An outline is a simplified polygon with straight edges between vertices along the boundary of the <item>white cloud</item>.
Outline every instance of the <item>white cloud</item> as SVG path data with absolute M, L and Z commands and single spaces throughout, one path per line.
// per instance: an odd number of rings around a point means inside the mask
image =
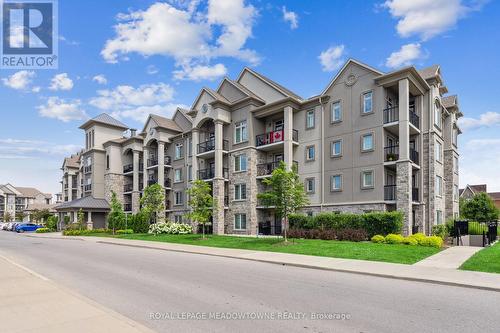
M 92 79 L 92 81 L 98 82 L 97 83 L 102 85 L 106 85 L 108 81 L 107 81 L 106 77 L 102 74 L 101 74 L 94 76 Z
M 412 64 L 417 60 L 421 59 L 425 57 L 421 49 L 421 45 L 418 43 L 411 43 L 402 46 L 398 51 L 394 52 L 387 58 L 386 62 L 386 66 L 390 68 L 396 68 L 404 66 L 408 66 Z
M 284 21 L 289 23 L 292 30 L 298 28 L 298 16 L 295 12 L 291 11 L 287 11 L 286 7 L 284 5 L 282 8 L 283 17 Z
M 469 1 L 468 5 L 459 0 L 387 0 L 383 6 L 388 9 L 393 17 L 399 20 L 396 27 L 398 34 L 402 37 L 407 37 L 417 35 L 423 40 L 427 40 L 441 33 L 449 30 L 455 26 L 459 19 L 463 18 L 469 11 L 479 10 L 487 1 L 481 0 Z
M 36 157 L 36 154 L 64 155 L 73 153 L 79 150 L 80 146 L 72 144 L 66 144 L 62 145 L 40 140 L 7 138 L 5 139 L 0 139 L 0 155 L 5 155 L 28 158 Z
M 462 188 L 467 184 L 480 184 L 484 183 L 488 185 L 488 191 L 500 191 L 500 168 L 497 167 L 500 165 L 500 154 L 494 153 L 499 150 L 497 148 L 500 143 L 500 139 L 490 138 L 477 138 L 470 140 L 463 145 L 460 152 L 460 165 L 459 169 L 460 173 L 460 184 Z
M 50 90 L 55 90 L 53 91 L 62 90 L 71 90 L 74 86 L 73 82 L 69 77 L 67 73 L 62 73 L 54 76 L 51 81 L 51 85 L 49 87 Z
M 65 36 L 59 35 L 59 40 L 63 41 L 64 42 L 68 45 L 72 46 L 76 46 L 80 45 L 80 43 L 76 41 L 70 40 L 68 40 Z
M 141 122 L 145 121 L 149 114 L 153 113 L 169 117 L 177 106 L 172 103 L 174 93 L 174 89 L 169 85 L 162 83 L 148 84 L 142 85 L 136 88 L 131 86 L 124 85 L 118 86 L 113 89 L 99 90 L 96 97 L 90 100 L 89 104 L 99 109 L 110 112 L 114 116 L 118 118 L 129 118 Z
M 243 0 L 208 0 L 208 10 L 198 9 L 198 2 L 175 1 L 171 4 L 167 3 L 155 3 L 146 10 L 117 15 L 119 22 L 114 28 L 116 34 L 114 38 L 108 40 L 100 53 L 107 62 L 114 63 L 127 58 L 128 54 L 135 53 L 145 56 L 162 55 L 174 58 L 177 67 L 201 65 L 209 65 L 211 59 L 218 57 L 232 57 L 248 61 L 254 64 L 258 62 L 259 58 L 255 51 L 244 48 L 246 42 L 252 35 L 252 29 L 257 12 L 253 6 L 245 4 Z
M 224 65 L 219 63 L 213 66 L 197 65 L 193 67 L 189 66 L 183 66 L 183 69 L 174 71 L 174 78 L 178 80 L 190 80 L 195 81 L 208 80 L 212 81 L 227 74 L 227 69 Z
M 157 74 L 159 71 L 157 67 L 153 65 L 149 65 L 146 70 L 147 74 L 152 75 Z
M 334 71 L 341 67 L 345 61 L 344 57 L 345 53 L 345 45 L 339 45 L 337 46 L 332 46 L 326 50 L 322 52 L 318 57 L 322 66 L 323 71 Z
M 6 78 L 2 78 L 2 80 L 4 85 L 13 89 L 20 90 L 27 90 L 33 81 L 33 79 L 36 75 L 34 71 L 30 71 L 22 70 L 17 72 Z
M 478 129 L 484 127 L 491 127 L 500 125 L 500 113 L 496 112 L 487 112 L 480 115 L 479 118 L 460 118 L 458 122 L 461 129 L 465 131 Z
M 85 111 L 81 107 L 81 101 L 77 99 L 75 100 L 67 101 L 58 97 L 49 97 L 45 105 L 41 105 L 37 107 L 40 116 L 48 118 L 52 118 L 60 120 L 64 122 L 68 122 L 74 120 L 82 120 L 87 118 Z

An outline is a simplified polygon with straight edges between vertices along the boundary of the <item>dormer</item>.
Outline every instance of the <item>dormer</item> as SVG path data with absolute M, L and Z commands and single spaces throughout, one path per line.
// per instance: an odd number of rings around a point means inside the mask
M 123 136 L 123 133 L 130 128 L 116 119 L 107 114 L 104 113 L 89 120 L 78 128 L 85 130 L 85 150 L 97 149 L 102 150 L 104 149 L 103 144 L 106 142 Z

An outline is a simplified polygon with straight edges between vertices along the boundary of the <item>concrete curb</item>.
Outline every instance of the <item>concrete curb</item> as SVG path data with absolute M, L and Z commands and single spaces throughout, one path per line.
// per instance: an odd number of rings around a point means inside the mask
M 500 292 L 500 287 L 494 287 L 468 284 L 459 282 L 453 282 L 449 281 L 399 275 L 358 270 L 328 267 L 275 260 L 252 258 L 241 256 L 210 253 L 195 250 L 177 249 L 171 249 L 151 245 L 128 244 L 109 241 L 97 240 L 96 243 L 120 246 L 160 250 L 174 252 L 205 255 L 210 256 L 244 260 L 295 267 L 311 269 L 330 271 L 355 274 L 379 277 L 410 281 L 452 286 L 491 291 Z M 263 251 L 254 251 L 258 253 Z M 492 273 L 483 273 L 487 275 Z M 347 259 L 351 261 L 355 259 Z M 408 265 L 409 268 L 412 265 Z

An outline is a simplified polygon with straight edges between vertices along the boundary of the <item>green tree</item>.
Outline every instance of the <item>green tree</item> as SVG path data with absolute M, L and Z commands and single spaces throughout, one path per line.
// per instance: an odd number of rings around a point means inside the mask
M 296 166 L 293 166 L 291 170 L 287 170 L 286 164 L 282 161 L 279 166 L 279 167 L 273 170 L 271 177 L 263 180 L 264 184 L 269 187 L 269 190 L 263 193 L 258 194 L 258 199 L 261 199 L 263 206 L 275 206 L 275 213 L 283 219 L 284 223 L 284 234 L 285 242 L 287 242 L 287 237 L 288 219 L 290 215 L 295 213 L 309 202 L 306 195 L 303 183 L 300 181 Z
M 123 229 L 124 227 L 125 219 L 125 215 L 121 202 L 118 200 L 117 195 L 114 191 L 112 191 L 111 204 L 111 210 L 108 217 L 108 225 L 110 229 L 112 229 L 114 235 L 116 230 Z
M 86 229 L 86 225 L 84 228 L 84 213 L 81 207 L 77 214 L 77 223 L 80 231 L 81 230 Z
M 11 222 L 13 217 L 11 213 L 6 211 L 5 213 L 4 211 L 4 217 L 3 215 L 4 221 L 5 222 Z
M 495 206 L 493 201 L 487 193 L 482 192 L 476 194 L 469 200 L 462 201 L 460 208 L 462 216 L 467 219 L 474 221 L 481 222 L 485 222 L 494 221 L 498 220 L 499 214 L 499 210 Z
M 150 222 L 152 221 L 157 222 L 159 213 L 163 211 L 164 209 L 165 196 L 164 189 L 158 184 L 154 184 L 145 188 L 143 196 L 141 199 L 141 203 L 142 207 L 141 212 L 147 217 Z
M 16 215 L 16 220 L 19 221 L 23 221 L 24 219 L 27 215 L 24 211 L 19 211 L 21 212 L 17 212 Z
M 31 217 L 32 220 L 37 223 L 40 223 L 47 220 L 45 219 L 48 219 L 48 217 L 52 216 L 48 209 L 44 209 L 40 210 L 37 209 L 32 212 Z
M 58 219 L 59 218 L 53 215 L 49 217 L 48 218 L 46 222 L 46 227 L 53 231 L 57 230 Z
M 187 191 L 189 198 L 188 204 L 192 210 L 188 213 L 184 215 L 193 221 L 198 225 L 202 225 L 202 229 L 203 239 L 205 239 L 205 225 L 209 224 L 211 218 L 215 210 L 214 199 L 212 196 L 212 190 L 210 186 L 207 182 L 198 179 L 193 181 L 191 187 Z

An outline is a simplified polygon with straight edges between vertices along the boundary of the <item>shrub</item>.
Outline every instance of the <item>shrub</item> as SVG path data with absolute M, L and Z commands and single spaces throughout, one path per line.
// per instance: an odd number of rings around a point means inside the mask
M 430 237 L 426 237 L 421 245 L 431 247 L 441 248 L 443 244 L 443 240 L 441 237 L 437 236 L 428 236 Z
M 309 216 L 301 214 L 291 214 L 288 218 L 290 229 L 297 229 L 295 230 L 302 229 L 311 229 L 313 226 L 313 218 Z
M 87 227 L 86 224 L 82 225 L 78 223 L 70 223 L 66 226 L 66 230 L 79 230 L 77 231 L 83 230 L 81 231 L 86 230 Z
M 412 246 L 418 245 L 418 241 L 415 238 L 411 237 L 404 237 L 403 241 L 402 243 L 406 245 L 414 245 Z
M 49 228 L 38 228 L 36 231 L 36 233 L 46 233 L 51 232 L 54 231 Z
M 57 230 L 58 218 L 59 217 L 53 216 L 49 216 L 46 223 L 46 228 L 47 228 L 53 231 Z
M 67 229 L 63 231 L 63 235 L 68 236 L 82 236 L 95 234 L 104 233 L 108 233 L 111 231 L 107 229 L 102 229 L 82 230 L 75 230 Z
M 335 240 L 337 237 L 336 231 L 327 229 L 328 230 L 310 229 L 297 229 L 293 228 L 295 229 L 290 229 L 288 232 L 288 237 L 292 238 L 307 239 L 314 239 L 331 240 Z
M 337 240 L 342 241 L 349 241 L 358 242 L 367 240 L 368 238 L 367 232 L 363 229 L 353 229 L 348 228 L 337 231 Z
M 360 215 L 362 218 L 362 228 L 366 230 L 366 231 L 370 237 L 377 234 L 387 235 L 388 234 L 397 234 L 401 233 L 404 217 L 402 213 L 397 211 L 391 212 L 376 212 L 368 213 Z
M 375 243 L 385 243 L 385 237 L 381 235 L 374 235 L 371 239 L 372 242 Z
M 388 234 L 385 238 L 385 242 L 388 244 L 401 244 L 403 241 L 404 237 L 398 234 Z
M 423 245 L 422 244 L 424 241 L 426 237 L 423 233 L 415 233 L 408 237 L 414 238 L 416 240 L 419 245 Z
M 142 212 L 140 212 L 134 215 L 130 215 L 127 222 L 128 224 L 128 228 L 132 229 L 135 233 L 147 233 L 149 229 L 150 225 L 149 220 L 146 214 Z
M 446 225 L 445 224 L 442 224 L 438 225 L 434 225 L 432 228 L 432 235 L 441 237 L 444 241 L 449 235 L 448 230 Z
M 165 222 L 161 222 L 159 223 L 155 223 L 150 225 L 148 233 L 155 234 L 190 234 L 194 231 L 191 225 L 180 223 Z
M 120 229 L 122 230 L 118 230 L 117 229 L 116 234 L 132 234 L 135 232 L 131 229 Z

